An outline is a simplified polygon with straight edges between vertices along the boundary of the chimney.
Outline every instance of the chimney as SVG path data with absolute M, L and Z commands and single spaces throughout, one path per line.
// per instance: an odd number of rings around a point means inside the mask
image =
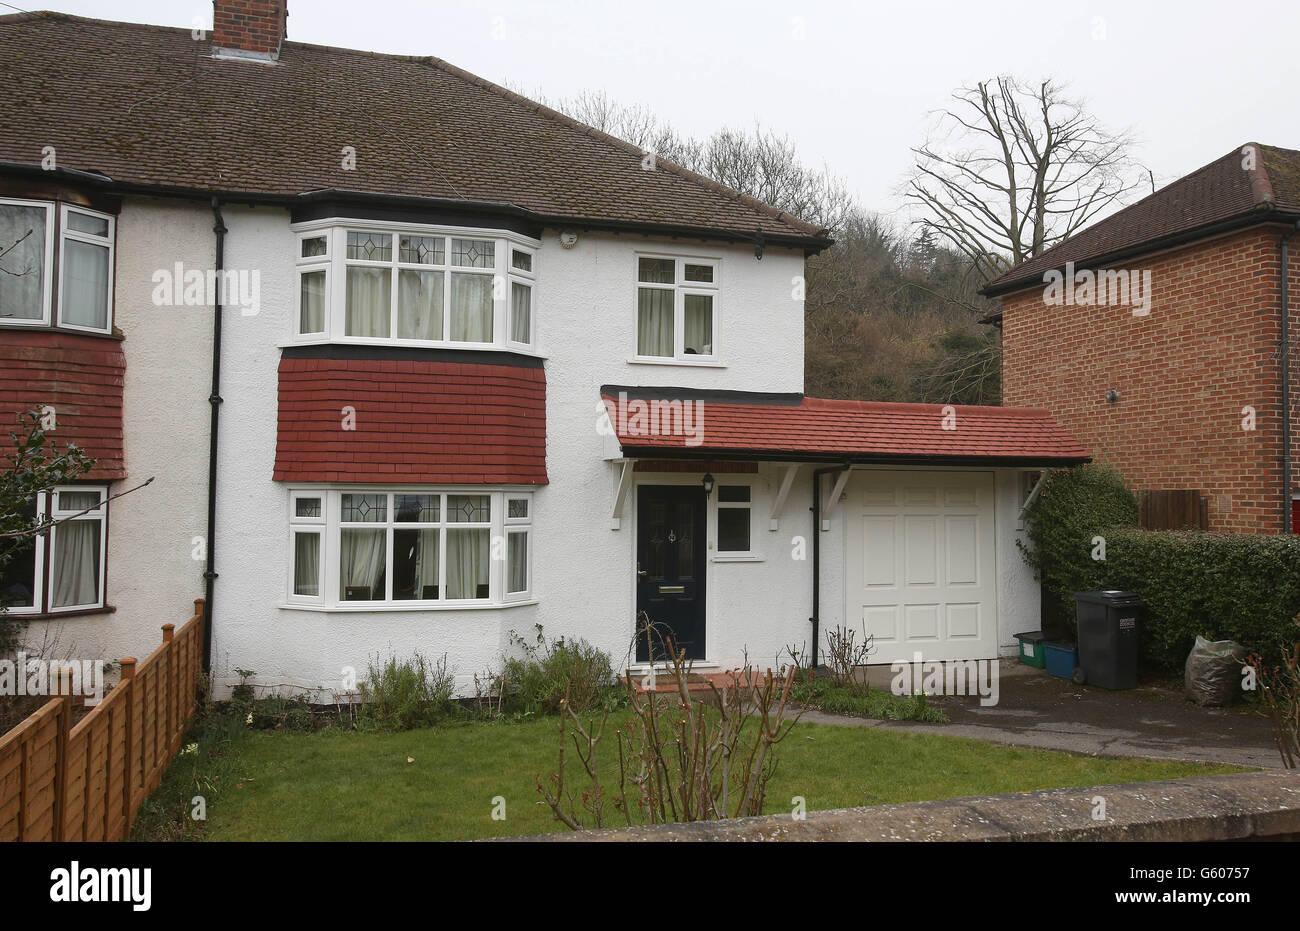
M 278 59 L 281 46 L 286 34 L 287 0 L 214 0 L 213 37 L 213 54 L 218 57 L 225 56 L 270 61 Z

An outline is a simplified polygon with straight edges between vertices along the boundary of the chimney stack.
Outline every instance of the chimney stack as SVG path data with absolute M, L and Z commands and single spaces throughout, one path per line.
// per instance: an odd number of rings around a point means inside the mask
M 213 55 L 270 61 L 278 59 L 282 43 L 286 36 L 287 0 L 214 0 L 213 37 Z

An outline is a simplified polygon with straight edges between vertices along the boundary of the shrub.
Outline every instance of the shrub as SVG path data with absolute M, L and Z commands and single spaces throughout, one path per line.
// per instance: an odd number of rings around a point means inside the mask
M 1074 592 L 1115 587 L 1107 561 L 1093 558 L 1094 538 L 1100 535 L 1110 539 L 1107 532 L 1119 527 L 1137 527 L 1138 507 L 1136 499 L 1113 470 L 1103 466 L 1087 465 L 1050 474 L 1036 499 L 1025 512 L 1028 542 L 1016 541 L 1022 553 L 1043 586 L 1044 629 L 1063 628 L 1072 636 L 1075 629 Z
M 1300 611 L 1300 539 L 1293 536 L 1123 529 L 1107 533 L 1106 587 L 1130 590 L 1141 596 L 1147 604 L 1141 629 L 1143 659 L 1149 664 L 1172 672 L 1181 669 L 1198 633 L 1212 640 L 1234 639 L 1248 650 L 1259 651 L 1270 665 L 1280 661 L 1282 645 L 1295 643 L 1296 628 L 1292 620 Z
M 454 676 L 447 666 L 445 654 L 434 664 L 417 650 L 410 659 L 402 661 L 393 655 L 381 664 L 378 657 L 368 663 L 368 678 L 359 688 L 363 703 L 361 715 L 362 721 L 380 729 L 405 730 L 432 724 L 444 718 L 452 711 L 455 688 Z
M 549 642 L 543 635 L 541 625 L 537 625 L 535 642 L 529 643 L 512 631 L 510 637 L 523 654 L 505 661 L 501 679 L 502 703 L 506 709 L 514 711 L 556 713 L 567 696 L 570 707 L 580 712 L 606 704 L 614 689 L 615 678 L 610 655 L 594 647 L 584 639 L 569 641 L 562 637 Z

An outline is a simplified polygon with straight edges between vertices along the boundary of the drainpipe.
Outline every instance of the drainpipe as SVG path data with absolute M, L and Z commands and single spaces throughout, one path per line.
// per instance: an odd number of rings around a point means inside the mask
M 208 479 L 205 590 L 203 662 L 204 673 L 211 673 L 214 582 L 218 575 L 215 570 L 215 523 L 216 511 L 219 410 L 223 400 L 220 395 L 220 369 L 223 303 L 221 290 L 222 274 L 224 270 L 224 241 L 227 230 L 221 212 L 220 198 L 213 197 L 211 205 L 214 218 L 216 287 L 213 321 L 210 404 L 210 433 Z
M 811 616 L 813 647 L 810 669 L 817 665 L 820 629 L 820 567 L 821 499 L 822 475 L 837 474 L 850 468 L 850 464 L 846 463 L 842 465 L 813 470 L 812 487 L 813 544 L 812 573 L 812 616 Z
M 1282 468 L 1282 534 L 1290 533 L 1292 529 L 1291 511 L 1292 507 L 1292 461 L 1291 402 L 1289 313 L 1289 242 L 1294 232 L 1288 232 L 1279 239 L 1280 273 L 1280 308 L 1281 312 L 1279 357 L 1280 361 Z

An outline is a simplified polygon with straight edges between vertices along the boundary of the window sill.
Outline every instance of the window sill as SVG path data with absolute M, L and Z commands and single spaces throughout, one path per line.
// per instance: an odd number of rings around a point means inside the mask
M 763 557 L 752 554 L 719 554 L 711 557 L 711 560 L 716 563 L 730 563 L 759 562 L 765 561 Z
M 20 323 L 13 319 L 0 318 L 0 328 L 33 332 L 52 333 L 97 338 L 122 342 L 124 337 L 121 331 L 115 327 L 110 331 L 97 330 L 57 325 L 50 325 L 42 322 Z
M 697 360 L 676 358 L 632 357 L 627 360 L 628 364 L 641 365 L 700 367 L 726 368 L 727 364 L 723 361 L 710 358 Z
M 303 611 L 317 613 L 358 614 L 371 613 L 429 613 L 463 611 L 482 611 L 508 609 L 524 606 L 538 604 L 538 598 L 500 603 L 472 603 L 408 606 L 381 604 L 372 606 L 366 605 L 317 605 L 290 603 L 283 603 L 278 606 L 281 610 Z
M 24 621 L 41 620 L 51 620 L 72 617 L 80 617 L 96 615 L 112 614 L 116 612 L 116 607 L 111 605 L 60 610 L 56 610 L 39 613 L 19 613 L 11 609 L 8 616 Z
M 278 342 L 277 349 L 327 345 L 431 350 L 438 351 L 497 352 L 506 353 L 545 360 L 549 356 L 535 349 L 526 348 L 514 343 L 501 344 L 491 343 L 425 342 L 408 340 L 365 339 L 349 338 L 303 338 Z

